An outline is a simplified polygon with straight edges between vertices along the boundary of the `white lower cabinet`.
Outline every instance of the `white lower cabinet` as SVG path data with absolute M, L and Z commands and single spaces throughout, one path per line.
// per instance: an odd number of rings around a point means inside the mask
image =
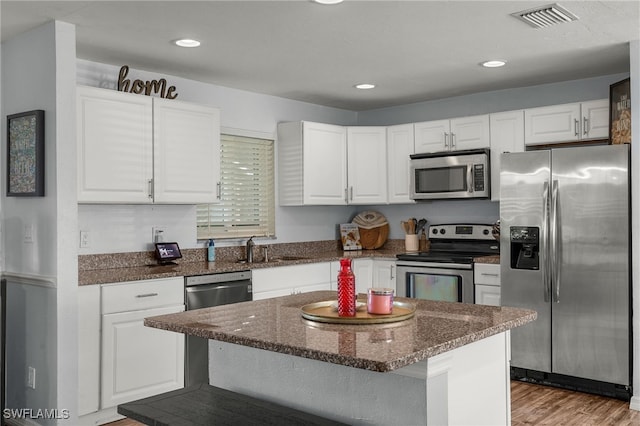
M 395 260 L 374 259 L 373 264 L 373 277 L 372 287 L 383 288 L 389 288 L 396 289 L 396 264 Z
M 116 411 L 117 405 L 123 403 L 181 388 L 184 386 L 184 334 L 144 327 L 144 318 L 184 311 L 184 277 L 171 278 L 82 286 L 78 290 L 78 415 L 80 424 L 102 424 L 121 418 Z
M 368 289 L 372 287 L 380 287 L 396 289 L 395 266 L 395 260 L 370 258 L 352 259 L 352 267 L 356 280 L 356 291 L 358 294 L 362 293 L 366 294 Z M 337 290 L 337 277 L 339 270 L 339 261 L 331 262 L 331 290 Z
M 330 290 L 331 286 L 330 279 L 330 266 L 329 262 L 275 267 L 252 270 L 252 277 L 253 300 L 258 300 L 313 291 L 324 290 Z
M 474 266 L 475 303 L 479 304 L 495 306 L 500 306 L 501 302 L 500 273 L 500 264 L 492 264 L 476 263 Z
M 357 294 L 365 293 L 366 295 L 368 288 L 372 287 L 373 277 L 373 260 L 369 258 L 365 259 L 354 259 L 352 262 L 352 270 L 355 276 L 356 290 Z
M 185 309 L 183 304 L 169 307 L 102 315 L 102 356 L 101 407 L 106 408 L 127 402 L 177 389 L 184 387 L 184 334 L 145 327 L 143 323 L 145 317 L 181 312 Z

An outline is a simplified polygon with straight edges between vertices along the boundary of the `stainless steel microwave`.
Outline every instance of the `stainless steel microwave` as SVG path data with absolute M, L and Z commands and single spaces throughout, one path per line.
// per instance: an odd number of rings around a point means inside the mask
M 490 160 L 489 149 L 478 149 L 476 150 L 452 151 L 433 153 L 415 154 L 410 156 L 410 195 L 413 200 L 456 199 L 482 198 L 486 199 L 490 197 Z

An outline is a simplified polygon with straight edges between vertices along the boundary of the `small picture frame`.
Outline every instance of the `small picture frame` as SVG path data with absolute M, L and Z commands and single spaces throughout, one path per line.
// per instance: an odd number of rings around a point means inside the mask
M 7 196 L 26 197 L 39 197 L 44 196 L 44 110 L 34 110 L 7 116 Z
M 609 138 L 610 144 L 618 144 L 631 143 L 631 98 L 630 77 L 619 82 L 610 85 L 610 110 L 609 133 Z

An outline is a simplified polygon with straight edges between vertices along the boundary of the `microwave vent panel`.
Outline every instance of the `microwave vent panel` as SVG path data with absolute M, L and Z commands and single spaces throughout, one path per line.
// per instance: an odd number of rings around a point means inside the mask
M 557 4 L 548 5 L 514 13 L 511 15 L 523 21 L 536 28 L 544 28 L 563 23 L 571 22 L 579 19 L 578 17 L 561 6 Z

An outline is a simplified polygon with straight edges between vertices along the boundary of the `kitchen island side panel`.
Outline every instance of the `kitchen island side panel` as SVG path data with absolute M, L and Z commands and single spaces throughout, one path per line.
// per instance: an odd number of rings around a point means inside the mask
M 210 340 L 210 384 L 219 387 L 248 395 L 335 420 L 355 425 L 467 425 L 510 425 L 509 340 L 507 331 L 436 356 L 391 372 L 383 373 L 355 368 L 218 341 Z

